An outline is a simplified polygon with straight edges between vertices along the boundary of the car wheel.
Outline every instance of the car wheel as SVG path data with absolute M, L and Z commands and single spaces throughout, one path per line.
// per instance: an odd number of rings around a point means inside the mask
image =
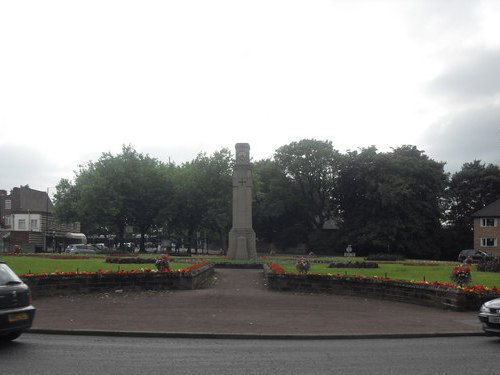
M 0 335 L 0 342 L 5 342 L 14 340 L 18 338 L 22 333 L 17 331 L 16 332 L 12 332 L 4 335 Z

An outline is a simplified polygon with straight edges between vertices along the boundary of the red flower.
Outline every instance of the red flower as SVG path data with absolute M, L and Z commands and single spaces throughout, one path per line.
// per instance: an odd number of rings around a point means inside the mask
M 279 265 L 275 263 L 270 263 L 269 266 L 273 272 L 278 273 L 284 273 L 286 272 L 284 268 Z

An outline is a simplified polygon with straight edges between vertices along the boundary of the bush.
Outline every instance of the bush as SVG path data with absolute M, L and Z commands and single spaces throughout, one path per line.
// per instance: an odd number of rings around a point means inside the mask
M 357 261 L 353 262 L 333 262 L 329 264 L 329 268 L 378 268 L 378 263 L 372 262 L 360 262 Z
M 471 271 L 469 267 L 467 266 L 458 266 L 453 269 L 451 276 L 451 278 L 458 286 L 463 286 L 472 282 Z
M 379 253 L 375 254 L 373 254 L 366 257 L 366 260 L 377 261 L 401 261 L 405 259 L 404 255 L 399 254 Z
M 479 271 L 486 272 L 500 272 L 500 257 L 496 257 L 490 260 L 480 262 L 477 266 L 477 270 Z
M 310 262 L 306 259 L 302 257 L 303 258 L 299 258 L 296 263 L 296 267 L 297 271 L 301 274 L 307 274 L 310 268 Z
M 106 263 L 127 264 L 155 264 L 156 260 L 156 259 L 143 258 L 135 257 L 129 258 L 131 257 L 109 257 L 107 258 L 106 259 Z

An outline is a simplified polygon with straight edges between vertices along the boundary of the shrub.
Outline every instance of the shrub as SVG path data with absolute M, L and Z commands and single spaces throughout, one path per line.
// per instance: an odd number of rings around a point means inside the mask
M 366 257 L 366 260 L 375 261 L 400 261 L 405 259 L 404 255 L 399 254 L 379 253 L 375 254 L 373 254 Z
M 453 269 L 451 276 L 451 278 L 457 285 L 462 286 L 471 282 L 472 281 L 470 268 L 467 266 L 458 266 Z
M 168 257 L 161 257 L 157 259 L 156 258 L 155 265 L 159 272 L 170 272 L 169 260 Z
M 109 257 L 105 259 L 106 263 L 129 264 L 155 264 L 156 260 L 156 259 L 143 258 L 137 257 L 131 257 L 133 258 L 125 257 L 126 258 L 120 257 Z
M 500 272 L 500 257 L 496 257 L 490 260 L 480 262 L 477 266 L 477 270 L 479 271 L 486 272 Z
M 357 262 L 334 262 L 330 263 L 329 268 L 378 268 L 378 263 L 372 262 L 361 262 L 355 261 Z
M 307 259 L 303 258 L 299 258 L 296 263 L 296 267 L 297 271 L 301 274 L 307 274 L 310 268 L 310 263 Z

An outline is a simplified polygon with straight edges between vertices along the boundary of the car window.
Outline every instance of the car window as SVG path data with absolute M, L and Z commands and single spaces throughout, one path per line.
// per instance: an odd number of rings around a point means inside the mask
M 17 275 L 5 264 L 0 264 L 0 285 L 6 285 L 9 283 L 21 283 L 21 281 Z

